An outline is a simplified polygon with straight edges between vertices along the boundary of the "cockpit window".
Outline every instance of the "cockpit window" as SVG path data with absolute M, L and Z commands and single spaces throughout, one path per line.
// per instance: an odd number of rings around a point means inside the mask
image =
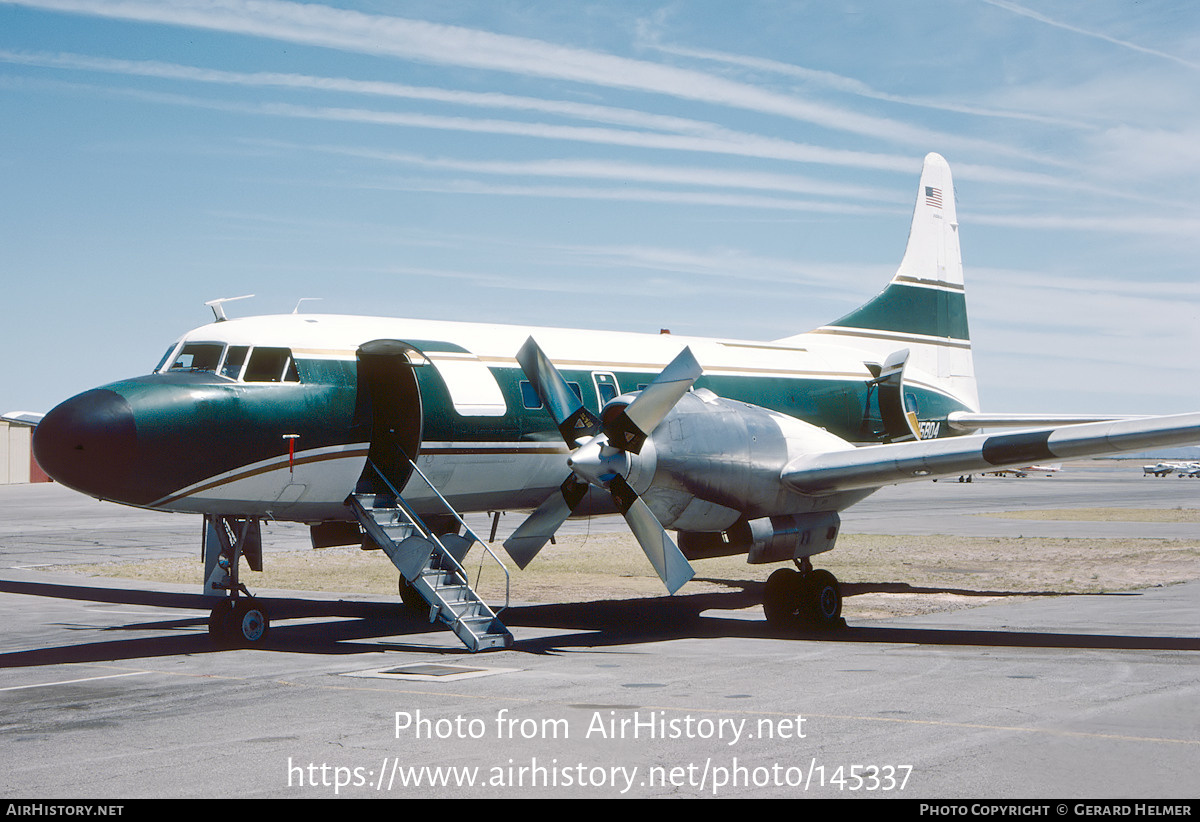
M 244 382 L 299 382 L 299 376 L 290 350 L 285 348 L 255 347 L 251 353 L 243 378 Z
M 214 343 L 191 343 L 183 346 L 168 371 L 204 371 L 215 372 L 224 348 L 224 344 Z
M 221 343 L 186 343 L 176 353 L 167 371 L 213 372 L 232 380 L 263 383 L 300 382 L 298 370 L 289 348 L 255 347 L 240 345 L 225 346 Z M 175 350 L 171 348 L 156 370 L 161 372 Z
M 248 346 L 230 346 L 220 370 L 220 375 L 236 380 L 241 373 L 249 348 Z
M 157 373 L 163 370 L 166 366 L 168 361 L 176 348 L 176 344 L 172 344 L 165 352 L 155 368 L 154 368 L 152 373 Z

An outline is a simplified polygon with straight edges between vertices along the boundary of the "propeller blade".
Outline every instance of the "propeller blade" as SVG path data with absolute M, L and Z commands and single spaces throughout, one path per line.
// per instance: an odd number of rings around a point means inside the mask
M 623 478 L 618 476 L 609 485 L 612 496 L 639 544 L 672 595 L 694 576 L 694 570 L 686 558 L 672 540 L 649 508 Z
M 608 489 L 638 542 L 672 595 L 695 574 L 693 569 L 647 505 L 633 489 L 618 468 L 601 472 L 622 451 L 639 454 L 646 440 L 698 378 L 703 370 L 687 347 L 628 405 L 623 407 L 603 425 L 604 437 L 597 437 L 602 428 L 600 420 L 586 408 L 559 371 L 530 336 L 516 356 L 520 366 L 553 418 L 565 442 L 575 450 L 568 462 L 573 474 L 560 486 L 561 493 L 549 496 L 503 544 L 510 556 L 523 569 L 544 546 L 582 500 L 591 482 Z
M 504 541 L 503 547 L 520 569 L 524 569 L 552 537 L 583 499 L 588 489 L 587 483 L 581 482 L 572 475 L 568 477 L 560 487 L 560 491 L 552 494 Z
M 623 450 L 638 454 L 647 438 L 690 388 L 703 370 L 688 347 L 684 349 L 631 403 L 610 419 L 604 420 L 603 431 L 607 436 L 610 444 Z
M 562 375 L 531 336 L 517 354 L 518 363 L 534 387 L 540 400 L 552 416 L 565 442 L 571 447 L 575 447 L 579 440 L 593 436 L 600 432 L 600 422 L 596 415 L 587 409 Z

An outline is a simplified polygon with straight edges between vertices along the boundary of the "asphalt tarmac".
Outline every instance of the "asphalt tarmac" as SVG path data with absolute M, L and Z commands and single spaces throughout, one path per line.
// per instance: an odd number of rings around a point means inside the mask
M 207 608 L 196 586 L 155 586 L 46 572 L 44 566 L 179 555 L 199 560 L 200 520 L 97 503 L 53 485 L 0 487 L 0 794 L 7 799 L 183 797 L 612 797 L 1195 798 L 1200 784 L 1200 581 L 1127 594 L 1040 598 L 925 616 L 856 624 L 834 635 L 778 635 L 766 626 L 752 590 L 573 605 L 514 605 L 502 617 L 517 639 L 514 649 L 471 656 L 450 633 L 400 613 L 395 602 L 365 596 L 266 592 L 275 619 L 266 649 L 216 650 L 206 634 Z M 1139 463 L 1074 465 L 1055 477 L 913 484 L 884 490 L 844 516 L 844 529 L 878 533 L 1197 537 L 1195 525 L 1049 522 L 972 517 L 974 513 L 1023 507 L 1198 507 L 1200 481 L 1142 478 Z M 306 545 L 305 529 L 273 525 L 265 532 L 266 552 Z M 618 519 L 571 526 L 622 529 Z M 504 518 L 500 535 L 521 521 L 516 514 Z

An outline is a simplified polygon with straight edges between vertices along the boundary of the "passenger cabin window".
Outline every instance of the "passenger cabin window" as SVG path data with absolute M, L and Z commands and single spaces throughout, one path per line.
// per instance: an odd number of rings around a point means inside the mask
M 522 381 L 519 383 L 524 408 L 529 409 L 539 409 L 543 407 L 535 387 L 528 381 Z M 582 402 L 582 392 L 580 384 L 576 382 L 568 382 L 568 385 L 577 398 Z
M 537 394 L 536 390 L 529 381 L 520 381 L 520 387 L 524 409 L 537 409 L 542 407 L 542 403 Z

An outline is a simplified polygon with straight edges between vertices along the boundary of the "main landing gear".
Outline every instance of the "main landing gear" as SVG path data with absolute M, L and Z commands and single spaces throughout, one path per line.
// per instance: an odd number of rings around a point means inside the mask
M 766 582 L 763 607 L 768 623 L 778 629 L 795 629 L 830 630 L 846 626 L 841 616 L 842 598 L 838 581 L 831 572 L 821 569 L 813 569 L 810 560 L 806 557 L 797 562 L 798 570 L 784 567 L 773 572 Z
M 203 547 L 206 569 L 205 593 L 222 597 L 210 613 L 208 627 L 210 638 L 218 647 L 256 647 L 262 645 L 270 631 L 270 621 L 264 606 L 238 579 L 240 560 L 244 557 L 252 570 L 262 571 L 261 532 L 259 520 L 255 518 L 241 518 L 206 515 Z
M 403 610 L 412 615 L 427 613 L 430 607 L 429 603 L 424 599 L 413 585 L 401 573 L 398 577 L 398 591 L 400 595 Z

